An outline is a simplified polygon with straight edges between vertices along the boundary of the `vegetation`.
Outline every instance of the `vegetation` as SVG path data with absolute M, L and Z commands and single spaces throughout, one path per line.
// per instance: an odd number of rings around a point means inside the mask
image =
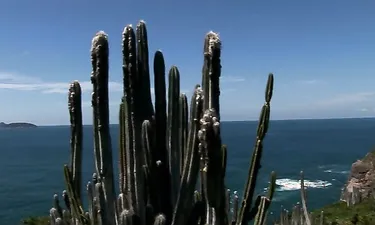
M 130 25 L 125 27 L 122 42 L 124 94 L 120 104 L 119 121 L 120 126 L 119 161 L 118 165 L 120 173 L 116 183 L 114 177 L 113 168 L 111 138 L 109 130 L 108 83 L 108 36 L 103 32 L 97 33 L 93 39 L 91 53 L 92 70 L 91 79 L 93 87 L 92 99 L 93 115 L 95 171 L 92 181 L 87 184 L 85 193 L 88 197 L 88 209 L 84 210 L 82 203 L 82 180 L 81 176 L 82 164 L 82 122 L 81 89 L 78 80 L 72 83 L 69 90 L 69 107 L 71 127 L 71 156 L 70 165 L 64 165 L 64 174 L 66 189 L 62 194 L 65 210 L 60 203 L 58 195 L 54 195 L 54 203 L 48 218 L 30 218 L 22 222 L 29 225 L 59 224 L 70 225 L 121 225 L 180 224 L 244 225 L 252 221 L 257 225 L 266 224 L 267 211 L 271 203 L 275 189 L 276 174 L 272 172 L 267 196 L 254 196 L 263 149 L 263 140 L 268 130 L 270 114 L 270 104 L 273 88 L 273 75 L 269 74 L 265 95 L 265 103 L 262 108 L 258 125 L 255 145 L 249 167 L 248 179 L 244 188 L 244 195 L 241 202 L 236 194 L 232 196 L 225 184 L 227 149 L 221 140 L 220 129 L 220 98 L 221 52 L 221 41 L 216 33 L 210 32 L 205 36 L 201 85 L 196 85 L 191 101 L 189 114 L 186 94 L 180 93 L 180 74 L 177 67 L 173 66 L 168 73 L 168 89 L 166 87 L 164 57 L 161 51 L 157 51 L 154 56 L 154 90 L 155 107 L 151 100 L 147 30 L 142 20 L 137 26 L 136 31 Z M 324 222 L 320 212 L 308 213 L 305 203 L 305 195 L 303 173 L 301 173 L 301 206 L 281 220 L 282 224 L 314 224 L 330 224 L 334 220 L 344 225 L 356 213 L 360 214 L 358 221 L 372 220 L 372 213 L 363 214 L 373 203 L 363 203 L 350 210 L 342 202 L 324 208 Z M 115 184 L 119 186 L 120 194 L 115 194 Z
M 324 211 L 324 225 L 330 224 L 345 225 L 353 225 L 353 221 L 357 216 L 358 220 L 357 225 L 371 225 L 375 224 L 375 201 L 368 199 L 367 200 L 355 205 L 348 207 L 345 202 L 339 202 L 331 204 L 319 209 L 312 211 L 312 220 L 313 224 L 320 224 L 320 219 L 321 211 Z M 50 225 L 49 221 L 49 217 L 31 217 L 25 220 L 21 223 L 24 225 Z
M 312 211 L 313 218 L 317 221 L 321 211 L 324 211 L 324 219 L 326 224 L 331 224 L 335 222 L 340 225 L 352 225 L 355 220 L 357 225 L 371 225 L 375 224 L 375 201 L 372 199 L 366 199 L 366 200 L 358 204 L 348 207 L 345 202 L 338 202 L 324 207 L 318 210 Z
M 22 224 L 25 225 L 50 225 L 50 217 L 35 217 L 33 216 L 22 220 Z

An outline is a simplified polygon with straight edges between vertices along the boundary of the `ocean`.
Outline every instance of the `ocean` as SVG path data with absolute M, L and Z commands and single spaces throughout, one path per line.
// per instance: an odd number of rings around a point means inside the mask
M 270 171 L 277 171 L 277 191 L 270 210 L 276 213 L 281 207 L 288 208 L 300 201 L 299 182 L 299 174 L 302 169 L 305 175 L 308 199 L 307 203 L 310 211 L 339 200 L 342 186 L 346 182 L 351 165 L 354 161 L 363 157 L 375 145 L 375 119 L 328 119 L 324 120 L 297 120 L 271 121 L 268 134 L 265 139 L 261 173 L 258 182 L 257 193 L 262 193 L 268 185 Z M 17 225 L 21 219 L 30 216 L 48 215 L 52 204 L 52 199 L 54 192 L 60 194 L 64 188 L 63 177 L 63 164 L 69 162 L 69 126 L 47 126 L 34 129 L 6 129 L 0 130 L 1 155 L 0 160 L 0 224 L 9 225 Z M 256 131 L 257 122 L 222 122 L 222 135 L 223 141 L 228 147 L 228 157 L 226 181 L 228 188 L 241 194 L 245 184 Z M 84 126 L 84 160 L 83 173 L 84 179 L 88 181 L 92 174 L 94 166 L 92 153 L 93 151 L 92 126 Z M 114 150 L 118 149 L 118 125 L 111 125 L 111 132 Z M 117 159 L 117 150 L 113 155 Z

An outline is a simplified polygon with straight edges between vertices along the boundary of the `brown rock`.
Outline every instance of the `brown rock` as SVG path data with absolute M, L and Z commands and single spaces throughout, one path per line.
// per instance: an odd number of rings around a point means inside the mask
M 346 184 L 343 189 L 340 199 L 342 201 L 348 202 L 348 200 L 352 200 L 354 204 L 362 199 L 364 199 L 375 196 L 375 190 L 374 192 L 375 182 L 375 152 L 369 152 L 363 159 L 359 160 L 352 164 L 351 172 L 350 172 L 348 180 Z M 354 200 L 352 196 L 356 196 Z

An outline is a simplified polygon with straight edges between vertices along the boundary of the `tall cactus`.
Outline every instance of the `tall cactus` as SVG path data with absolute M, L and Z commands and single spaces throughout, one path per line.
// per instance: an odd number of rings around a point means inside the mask
M 108 72 L 108 56 L 109 54 L 108 39 L 107 35 L 103 32 L 99 32 L 93 39 L 91 53 L 92 71 L 91 80 L 93 84 L 92 105 L 95 110 L 94 119 L 97 126 L 96 135 L 98 139 L 97 141 L 99 146 L 100 158 L 96 157 L 95 160 L 100 163 L 99 171 L 96 171 L 101 181 L 101 187 L 103 191 L 106 208 L 101 210 L 102 217 L 104 217 L 105 224 L 111 225 L 115 225 L 115 195 L 112 152 L 112 147 L 111 138 L 109 130 L 109 109 L 108 86 L 109 77 Z
M 69 108 L 71 128 L 71 138 L 70 142 L 71 148 L 71 169 L 73 185 L 77 193 L 77 197 L 81 198 L 81 179 L 82 173 L 81 175 L 82 167 L 82 146 L 83 132 L 82 117 L 81 94 L 81 88 L 79 82 L 73 82 L 70 87 L 69 90 L 68 102 Z
M 251 208 L 252 201 L 255 190 L 258 173 L 261 166 L 260 164 L 263 151 L 263 140 L 268 130 L 269 123 L 270 117 L 270 101 L 272 97 L 273 85 L 273 75 L 270 73 L 268 81 L 265 96 L 265 103 L 263 106 L 261 113 L 257 130 L 257 134 L 255 142 L 255 146 L 253 152 L 252 158 L 251 165 L 249 169 L 249 178 L 245 187 L 244 200 L 243 198 L 241 209 L 239 213 L 239 218 L 236 225 L 247 224 L 249 220 L 253 219 L 254 213 L 251 212 L 256 212 L 261 205 L 267 209 L 272 199 L 275 186 L 276 177 L 275 173 L 272 174 L 271 179 L 269 191 L 269 198 L 264 198 L 259 195 L 255 203 L 258 203 L 252 207 L 255 208 Z
M 225 184 L 225 179 L 227 156 L 227 148 L 222 142 L 220 124 L 220 106 L 221 42 L 219 36 L 212 31 L 207 34 L 204 43 L 204 61 L 202 71 L 202 84 L 195 87 L 191 100 L 189 113 L 186 95 L 180 92 L 180 74 L 176 66 L 172 66 L 168 75 L 168 90 L 166 85 L 164 56 L 160 50 L 154 54 L 154 80 L 155 108 L 152 103 L 151 98 L 147 32 L 145 23 L 141 20 L 135 32 L 131 25 L 125 27 L 122 37 L 123 71 L 123 86 L 124 90 L 119 112 L 119 168 L 118 185 L 120 193 L 115 197 L 111 139 L 109 128 L 108 83 L 108 36 L 103 32 L 97 33 L 92 42 L 91 56 L 92 60 L 92 72 L 91 79 L 93 87 L 92 100 L 94 136 L 94 151 L 96 171 L 87 186 L 88 202 L 88 211 L 84 212 L 80 194 L 82 155 L 82 130 L 81 93 L 78 81 L 74 82 L 70 89 L 69 101 L 72 127 L 72 152 L 71 167 L 65 166 L 66 190 L 63 195 L 67 209 L 63 210 L 55 195 L 54 206 L 51 210 L 51 224 L 94 225 L 149 225 L 153 224 L 174 225 L 206 224 L 219 225 L 244 225 L 253 220 L 256 225 L 265 225 L 266 214 L 275 190 L 276 174 L 272 173 L 268 196 L 259 196 L 253 203 L 253 197 L 263 149 L 263 140 L 269 127 L 270 105 L 273 88 L 273 75 L 269 74 L 266 92 L 265 103 L 262 109 L 258 130 L 243 201 L 239 209 L 237 193 L 233 197 L 233 213 L 231 213 L 230 193 Z M 199 180 L 200 189 L 196 190 Z

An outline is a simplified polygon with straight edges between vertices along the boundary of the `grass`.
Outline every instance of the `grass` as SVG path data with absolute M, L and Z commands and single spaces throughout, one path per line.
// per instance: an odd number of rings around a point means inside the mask
M 50 217 L 46 216 L 44 217 L 29 217 L 25 219 L 22 220 L 21 224 L 24 225 L 50 225 L 49 218 Z
M 371 199 L 367 199 L 360 203 L 348 208 L 345 202 L 338 202 L 324 207 L 320 209 L 316 210 L 312 212 L 314 221 L 318 223 L 321 211 L 324 211 L 325 219 L 326 224 L 332 224 L 332 222 L 336 222 L 336 224 L 341 225 L 350 225 L 355 224 L 353 220 L 357 220 L 356 225 L 375 225 L 375 200 Z

